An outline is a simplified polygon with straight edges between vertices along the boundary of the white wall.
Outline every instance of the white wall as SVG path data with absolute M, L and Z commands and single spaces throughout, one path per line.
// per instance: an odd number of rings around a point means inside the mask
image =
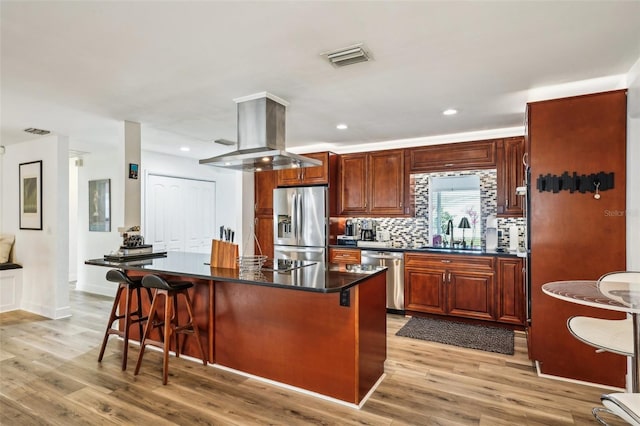
M 78 290 L 111 296 L 115 295 L 115 286 L 104 279 L 108 268 L 85 265 L 84 260 L 100 258 L 104 255 L 118 249 L 122 240 L 117 228 L 124 225 L 124 168 L 122 164 L 122 154 L 117 148 L 103 152 L 96 152 L 83 156 L 83 166 L 78 168 L 78 176 L 77 203 L 78 207 L 77 232 L 77 281 L 76 286 Z M 100 179 L 110 179 L 111 221 L 111 232 L 105 232 L 89 231 L 89 203 L 88 184 L 90 180 L 98 180 Z
M 100 258 L 104 255 L 119 248 L 122 240 L 116 228 L 124 225 L 125 182 L 128 177 L 128 171 L 121 166 L 123 153 L 118 149 L 83 156 L 83 166 L 78 169 L 78 259 L 77 266 L 78 274 L 76 288 L 83 291 L 106 295 L 114 295 L 115 287 L 105 279 L 106 268 L 83 264 L 86 259 Z M 197 160 L 144 151 L 141 156 L 139 175 L 142 192 L 142 220 L 144 220 L 145 188 L 147 177 L 149 173 L 178 177 L 216 181 L 216 220 L 215 229 L 223 224 L 238 230 L 242 230 L 243 218 L 238 208 L 242 200 L 242 173 L 220 169 L 209 166 L 200 165 Z M 111 179 L 111 204 L 112 226 L 111 232 L 88 232 L 88 182 L 95 179 Z M 141 231 L 144 236 L 144 223 L 141 223 Z M 238 242 L 242 236 L 237 234 Z
M 23 265 L 22 309 L 51 318 L 62 318 L 70 315 L 68 286 L 69 204 L 68 178 L 68 137 L 51 135 L 8 146 L 2 162 L 1 178 L 2 194 L 2 222 L 1 226 L 2 232 L 15 234 L 14 261 Z M 19 230 L 19 163 L 42 160 L 42 196 L 43 230 Z
M 627 146 L 627 249 L 627 270 L 640 271 L 640 165 L 640 57 L 627 75 L 628 87 Z

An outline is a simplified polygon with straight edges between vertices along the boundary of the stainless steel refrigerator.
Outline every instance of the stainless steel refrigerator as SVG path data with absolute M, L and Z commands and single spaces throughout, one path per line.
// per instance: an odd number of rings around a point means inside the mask
M 286 259 L 320 261 L 324 262 L 327 258 L 328 232 L 328 191 L 326 187 L 317 186 L 311 187 L 276 188 L 273 193 L 274 229 L 274 259 Z

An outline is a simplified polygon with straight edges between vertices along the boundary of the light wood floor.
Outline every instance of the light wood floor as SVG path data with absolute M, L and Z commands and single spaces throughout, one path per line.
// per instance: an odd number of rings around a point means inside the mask
M 246 425 L 259 424 L 297 425 L 308 424 L 337 425 L 595 425 L 590 409 L 599 404 L 599 396 L 607 390 L 537 377 L 526 353 L 525 336 L 521 334 L 516 337 L 516 355 L 509 356 L 471 350 L 395 336 L 395 332 L 408 320 L 404 317 L 389 315 L 388 320 L 388 358 L 386 362 L 386 378 L 360 411 L 182 359 L 171 358 L 169 385 L 161 385 L 161 358 L 159 353 L 147 351 L 139 377 L 132 374 L 139 348 L 131 344 L 128 371 L 120 372 L 122 342 L 112 336 L 102 363 L 96 361 L 111 302 L 109 298 L 72 291 L 72 318 L 54 321 L 21 311 L 0 314 L 0 425 L 70 425 L 131 424 L 135 425 L 194 424 Z M 611 424 L 624 424 L 613 418 Z

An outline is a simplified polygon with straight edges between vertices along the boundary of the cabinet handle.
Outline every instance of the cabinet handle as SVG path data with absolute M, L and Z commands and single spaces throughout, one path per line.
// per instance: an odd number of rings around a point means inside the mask
M 448 282 L 451 283 L 451 274 L 449 271 L 448 276 Z
M 443 272 L 442 275 L 443 284 L 444 283 L 448 282 L 446 280 L 446 276 L 445 274 L 447 273 Z
M 453 163 L 447 163 L 443 166 L 447 167 L 451 167 L 455 164 Z
M 254 203 L 254 211 L 257 212 L 257 203 Z
M 451 260 L 443 259 L 442 258 L 441 263 L 451 263 Z
M 507 197 L 506 202 L 506 208 L 510 207 L 509 206 L 509 201 Z

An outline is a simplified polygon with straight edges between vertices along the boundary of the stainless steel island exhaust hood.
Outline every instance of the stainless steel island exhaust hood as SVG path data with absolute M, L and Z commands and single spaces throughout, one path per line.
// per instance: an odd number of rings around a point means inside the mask
M 238 150 L 199 161 L 199 163 L 223 168 L 246 171 L 274 170 L 301 167 L 309 167 L 323 165 L 320 160 L 313 159 L 285 151 L 285 113 L 287 102 L 267 92 L 260 93 L 240 98 L 234 99 L 237 104 L 238 142 Z

